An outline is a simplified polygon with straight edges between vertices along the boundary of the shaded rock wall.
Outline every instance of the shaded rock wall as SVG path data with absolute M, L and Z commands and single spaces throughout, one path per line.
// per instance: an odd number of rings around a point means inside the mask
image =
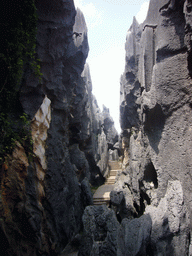
M 113 256 L 117 255 L 117 238 L 118 234 L 119 224 L 116 218 L 114 211 L 110 209 L 104 205 L 100 206 L 89 206 L 85 209 L 83 217 L 83 223 L 84 227 L 83 234 L 82 243 L 79 250 L 79 256 L 88 255 L 109 255 Z
M 152 231 L 151 236 L 152 242 L 151 255 L 157 255 L 161 253 L 165 255 L 188 255 L 190 239 L 189 222 L 192 208 L 191 199 L 191 152 L 192 140 L 191 131 L 191 94 L 191 38 L 191 3 L 187 1 L 169 1 L 151 0 L 147 17 L 143 24 L 139 25 L 134 17 L 132 25 L 127 34 L 126 47 L 126 67 L 121 79 L 121 103 L 120 108 L 122 135 L 121 133 L 121 142 L 124 153 L 123 166 L 123 172 L 119 175 L 115 189 L 115 193 L 123 193 L 125 198 L 122 207 L 121 216 L 133 217 L 142 215 L 148 212 L 152 216 Z M 182 198 L 185 210 L 175 212 L 178 221 L 167 218 L 168 213 L 161 217 L 160 210 L 162 206 L 166 212 L 166 207 L 162 205 L 163 198 L 169 198 L 168 206 L 175 209 L 174 196 L 171 197 L 170 186 L 171 182 L 176 182 L 178 196 Z M 174 222 L 180 223 L 181 211 L 185 211 L 184 224 L 180 224 L 180 229 L 176 231 L 171 228 Z M 166 222 L 167 228 L 163 234 L 160 230 Z M 160 223 L 160 219 L 164 219 L 164 224 Z M 156 242 L 163 238 L 162 243 Z M 177 236 L 180 242 L 178 246 Z
M 110 117 L 101 113 L 97 105 L 96 100 L 92 94 L 92 87 L 89 69 L 86 60 L 89 51 L 86 26 L 83 14 L 79 9 L 75 10 L 73 0 L 46 1 L 38 0 L 34 2 L 37 8 L 38 18 L 37 43 L 37 56 L 41 61 L 42 82 L 35 77 L 31 70 L 26 67 L 23 77 L 20 93 L 20 101 L 24 111 L 30 117 L 33 142 L 33 155 L 28 159 L 22 146 L 18 143 L 12 156 L 8 157 L 6 164 L 2 165 L 1 186 L 1 205 L 0 209 L 1 215 L 1 232 L 5 246 L 1 252 L 10 255 L 58 255 L 82 228 L 82 215 L 86 206 L 92 204 L 92 196 L 89 184 L 98 185 L 104 182 L 104 175 L 107 169 L 108 151 L 108 145 L 117 141 L 117 134 L 114 129 L 112 119 L 109 126 L 103 128 L 106 119 Z M 100 138 L 102 135 L 104 139 L 102 143 Z

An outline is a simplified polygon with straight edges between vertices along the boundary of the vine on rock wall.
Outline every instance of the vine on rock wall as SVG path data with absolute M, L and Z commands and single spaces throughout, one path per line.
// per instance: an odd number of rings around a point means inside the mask
M 16 140 L 25 145 L 27 141 L 31 146 L 30 127 L 30 122 L 29 122 L 26 114 L 24 114 L 19 100 L 19 91 L 22 81 L 23 73 L 26 68 L 31 68 L 37 77 L 41 78 L 40 67 L 40 60 L 37 59 L 35 50 L 36 46 L 37 20 L 36 8 L 35 5 L 34 0 L 3 0 L 1 6 L 3 15 L 0 18 L 0 36 L 1 40 L 0 55 L 0 71 L 1 75 L 0 82 L 0 166 L 4 161 L 6 155 L 11 153 L 14 147 Z

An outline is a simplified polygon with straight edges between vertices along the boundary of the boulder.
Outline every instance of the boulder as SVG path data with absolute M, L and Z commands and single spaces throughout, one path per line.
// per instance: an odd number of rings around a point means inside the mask
M 151 255 L 150 252 L 150 237 L 152 226 L 152 222 L 151 218 L 149 214 L 146 214 L 137 219 L 131 220 L 131 221 L 125 218 L 122 222 L 118 234 L 118 243 L 117 256 L 133 256 L 140 255 L 144 256 Z
M 83 235 L 83 241 L 79 251 L 79 256 L 88 255 L 96 256 L 107 255 L 117 255 L 117 241 L 119 224 L 117 220 L 114 212 L 106 206 L 102 205 L 103 206 L 89 206 L 85 209 L 83 217 L 83 224 L 84 228 Z
M 93 205 L 93 198 L 92 193 L 90 187 L 89 181 L 87 177 L 85 177 L 81 183 L 82 199 L 82 200 L 84 203 L 84 207 L 88 206 L 89 205 Z
M 147 206 L 145 214 L 149 214 L 152 221 L 151 243 L 151 247 L 153 251 L 154 255 L 188 255 L 189 251 L 190 233 L 190 226 L 189 214 L 187 213 L 187 209 L 185 205 L 184 200 L 183 190 L 180 181 L 177 180 L 173 181 L 168 182 L 167 190 L 165 196 L 161 199 L 159 204 L 157 207 L 153 206 Z

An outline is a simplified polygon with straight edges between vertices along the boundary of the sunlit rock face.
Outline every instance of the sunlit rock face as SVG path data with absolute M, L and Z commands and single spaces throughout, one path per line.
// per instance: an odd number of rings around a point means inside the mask
M 108 172 L 107 164 L 108 160 L 108 147 L 107 142 L 106 135 L 103 130 L 98 136 L 98 155 L 100 156 L 99 158 L 98 165 L 103 172 L 103 176 L 107 176 Z
M 129 215 L 135 216 L 132 206 L 134 205 L 137 217 L 145 213 L 145 210 L 148 205 L 159 208 L 166 193 L 171 193 L 168 186 L 173 180 L 177 181 L 183 192 L 183 201 L 185 205 L 186 215 L 191 216 L 192 205 L 190 196 L 191 192 L 191 169 L 192 163 L 191 156 L 192 138 L 191 131 L 192 119 L 191 100 L 192 102 L 191 75 L 191 10 L 191 3 L 188 1 L 165 1 L 151 0 L 147 17 L 143 24 L 139 25 L 135 19 L 127 34 L 126 49 L 126 63 L 125 70 L 121 80 L 121 103 L 120 107 L 121 111 L 122 144 L 124 153 L 123 166 L 123 172 L 119 177 L 115 191 L 124 191 L 126 209 L 129 209 L 128 205 L 131 199 Z M 171 255 L 187 254 L 189 249 L 189 230 L 185 227 L 182 231 L 178 231 L 179 236 L 183 242 L 178 245 L 177 242 L 176 233 L 170 233 L 174 243 L 170 246 L 168 237 L 161 243 L 151 249 L 156 256 L 163 251 L 163 246 L 166 246 Z M 181 226 L 188 226 L 188 217 Z M 153 230 L 152 232 L 152 242 L 156 239 Z M 155 227 L 152 223 L 152 231 Z M 172 205 L 171 198 L 169 204 Z
M 162 197 L 157 207 L 149 205 L 146 208 L 145 214 L 150 216 L 152 222 L 151 241 L 151 245 L 156 255 L 160 254 L 179 255 L 188 255 L 189 247 L 189 234 L 190 224 L 189 217 L 184 200 L 183 190 L 180 181 L 176 180 L 172 181 L 168 181 L 167 190 L 164 197 Z M 168 242 L 170 244 L 167 246 Z
M 51 101 L 45 95 L 45 97 L 42 104 L 32 120 L 31 125 L 33 144 L 33 153 L 35 154 L 36 158 L 35 165 L 36 163 L 37 176 L 40 181 L 44 181 L 45 172 L 47 169 L 45 150 L 47 135 L 47 130 L 49 129 L 51 120 Z

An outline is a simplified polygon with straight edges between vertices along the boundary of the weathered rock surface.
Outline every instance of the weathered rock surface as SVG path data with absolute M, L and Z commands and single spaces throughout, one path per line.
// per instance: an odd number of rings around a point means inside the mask
M 70 126 L 73 132 L 71 138 L 71 143 L 74 143 L 78 141 L 80 149 L 85 153 L 87 160 L 89 164 L 90 172 L 90 180 L 92 184 L 97 186 L 102 184 L 104 180 L 101 176 L 105 177 L 108 170 L 107 168 L 107 164 L 109 157 L 109 150 L 118 140 L 118 134 L 114 126 L 114 122 L 111 117 L 108 109 L 104 107 L 102 113 L 99 108 L 96 100 L 92 93 L 92 83 L 88 64 L 85 64 L 84 69 L 81 75 L 83 79 L 83 84 L 82 88 L 84 88 L 81 92 L 81 100 L 82 108 L 81 110 L 78 103 L 74 108 L 76 110 L 72 113 L 78 113 L 76 119 L 74 115 L 71 121 L 75 125 Z M 80 94 L 80 88 L 79 91 Z
M 89 206 L 85 209 L 83 217 L 83 223 L 84 227 L 83 240 L 79 253 L 80 256 L 93 255 L 91 256 L 110 255 L 117 255 L 117 236 L 118 232 L 119 224 L 116 218 L 114 211 L 108 208 L 104 205 L 100 206 Z
M 147 17 L 144 23 L 139 25 L 135 18 L 131 27 L 127 34 L 126 47 L 126 62 L 125 71 L 121 79 L 121 125 L 122 131 L 120 144 L 121 148 L 117 146 L 118 137 L 108 110 L 105 107 L 101 113 L 92 92 L 92 84 L 88 65 L 86 61 L 88 50 L 87 29 L 83 15 L 79 9 L 75 11 L 73 0 L 43 1 L 35 1 L 38 13 L 37 56 L 41 61 L 42 83 L 25 67 L 20 94 L 20 101 L 24 110 L 31 119 L 32 136 L 34 141 L 32 159 L 27 159 L 26 148 L 17 143 L 12 155 L 8 157 L 1 168 L 0 227 L 1 241 L 0 254 L 32 256 L 43 255 L 57 255 L 62 252 L 71 251 L 72 241 L 78 243 L 79 255 L 190 255 L 192 250 L 191 228 L 192 204 L 191 196 L 192 188 L 191 172 L 192 168 L 192 136 L 191 132 L 192 122 L 192 52 L 191 48 L 192 22 L 192 6 L 190 1 L 172 1 L 151 0 Z M 90 185 L 101 185 L 108 173 L 107 162 L 109 158 L 116 158 L 121 149 L 123 153 L 122 172 L 118 174 L 116 185 L 111 195 L 111 206 L 116 212 L 103 206 L 85 206 L 93 204 Z M 76 235 L 84 228 L 82 238 Z M 121 224 L 116 220 L 115 212 Z
M 12 247 L 14 248 L 14 252 L 20 251 L 20 247 L 26 250 L 26 254 L 32 255 L 36 249 L 33 245 L 26 245 L 25 240 L 30 239 L 32 243 L 38 243 L 38 238 L 40 235 L 40 229 L 34 228 L 34 224 L 37 228 L 39 217 L 37 212 L 32 216 L 34 217 L 30 216 L 30 209 L 26 202 L 26 187 L 25 180 L 27 177 L 29 164 L 27 156 L 23 147 L 18 143 L 17 143 L 11 157 L 7 159 L 7 163 L 2 167 L 1 182 L 1 223 L 0 221 L 2 238 L 5 243 L 0 249 L 3 256 L 3 250 L 5 254 L 12 253 Z M 11 242 L 11 248 L 9 247 Z M 17 241 L 18 238 L 19 244 Z
M 117 255 L 120 256 L 133 256 L 140 255 L 144 256 L 147 255 L 151 255 L 150 252 L 150 238 L 152 226 L 152 221 L 150 215 L 143 215 L 143 216 L 137 219 L 131 220 L 131 221 L 126 218 L 124 218 L 121 224 L 118 235 L 118 244 Z
M 73 241 L 82 228 L 82 217 L 85 207 L 93 203 L 90 184 L 98 186 L 104 182 L 104 174 L 107 168 L 109 142 L 113 144 L 117 141 L 112 119 L 104 130 L 104 123 L 109 114 L 104 116 L 97 106 L 96 100 L 92 94 L 92 84 L 88 65 L 86 61 L 89 49 L 87 35 L 87 28 L 83 14 L 79 9 L 75 10 L 73 0 L 48 1 L 39 0 L 35 2 L 38 14 L 36 55 L 41 61 L 42 82 L 38 80 L 26 64 L 20 92 L 20 101 L 24 111 L 30 117 L 33 142 L 33 151 L 28 159 L 24 148 L 18 144 L 12 155 L 2 167 L 0 209 L 1 214 L 0 231 L 3 237 L 1 242 L 5 244 L 6 250 L 1 247 L 0 254 L 6 251 L 7 255 L 25 255 L 29 256 L 46 255 L 57 255 L 62 252 L 66 245 Z M 105 137 L 101 144 L 100 140 L 101 136 Z M 102 158 L 102 164 L 98 163 Z
M 120 108 L 122 133 L 121 138 L 122 149 L 124 153 L 123 164 L 123 170 L 118 178 L 115 189 L 115 193 L 123 193 L 128 216 L 128 209 L 136 209 L 130 214 L 141 216 L 148 208 L 151 213 L 152 224 L 152 255 L 188 255 L 190 241 L 188 228 L 189 224 L 188 215 L 191 219 L 192 206 L 191 195 L 191 173 L 192 161 L 190 157 L 192 144 L 191 127 L 192 120 L 191 116 L 192 112 L 191 107 L 192 96 L 191 81 L 191 25 L 192 21 L 191 10 L 191 3 L 187 1 L 169 1 L 151 0 L 147 17 L 143 24 L 139 25 L 135 19 L 127 35 L 126 48 L 126 64 L 124 73 L 121 79 L 121 103 Z M 174 202 L 176 197 L 178 201 L 185 205 L 181 210 L 176 210 L 173 219 L 169 219 L 176 206 Z M 118 200 L 113 197 L 113 205 L 119 207 Z M 178 228 L 173 228 L 175 221 Z M 183 193 L 183 197 L 178 195 Z
M 168 183 L 167 190 L 165 195 L 160 201 L 158 206 L 148 205 L 144 213 L 140 218 L 136 218 L 132 220 L 125 218 L 122 220 L 118 235 L 118 245 L 117 256 L 124 255 L 188 255 L 189 251 L 190 222 L 189 217 L 186 206 L 184 202 L 184 198 L 183 191 L 180 181 L 176 180 L 174 181 L 169 181 Z
M 118 134 L 114 126 L 114 122 L 111 116 L 110 115 L 109 109 L 104 106 L 103 105 L 103 110 L 101 114 L 101 132 L 98 136 L 98 150 L 100 157 L 99 162 L 98 160 L 98 165 L 102 171 L 102 173 L 104 177 L 108 176 L 109 169 L 107 164 L 109 159 L 110 160 L 118 160 L 119 156 L 119 154 L 114 150 L 116 150 L 115 145 L 118 141 Z
M 169 181 L 168 184 L 166 193 L 164 197 L 160 201 L 158 207 L 152 206 L 151 205 L 147 206 L 145 213 L 149 214 L 152 220 L 151 245 L 154 255 L 188 255 L 189 251 L 189 244 L 190 226 L 189 216 L 184 200 L 183 190 L 180 181 L 174 180 L 176 181 Z
M 118 140 L 118 134 L 114 126 L 114 122 L 111 116 L 110 115 L 109 109 L 104 106 L 103 105 L 103 110 L 102 115 L 103 121 L 102 125 L 105 135 L 106 133 L 106 138 L 109 145 L 110 146 L 112 147 Z

